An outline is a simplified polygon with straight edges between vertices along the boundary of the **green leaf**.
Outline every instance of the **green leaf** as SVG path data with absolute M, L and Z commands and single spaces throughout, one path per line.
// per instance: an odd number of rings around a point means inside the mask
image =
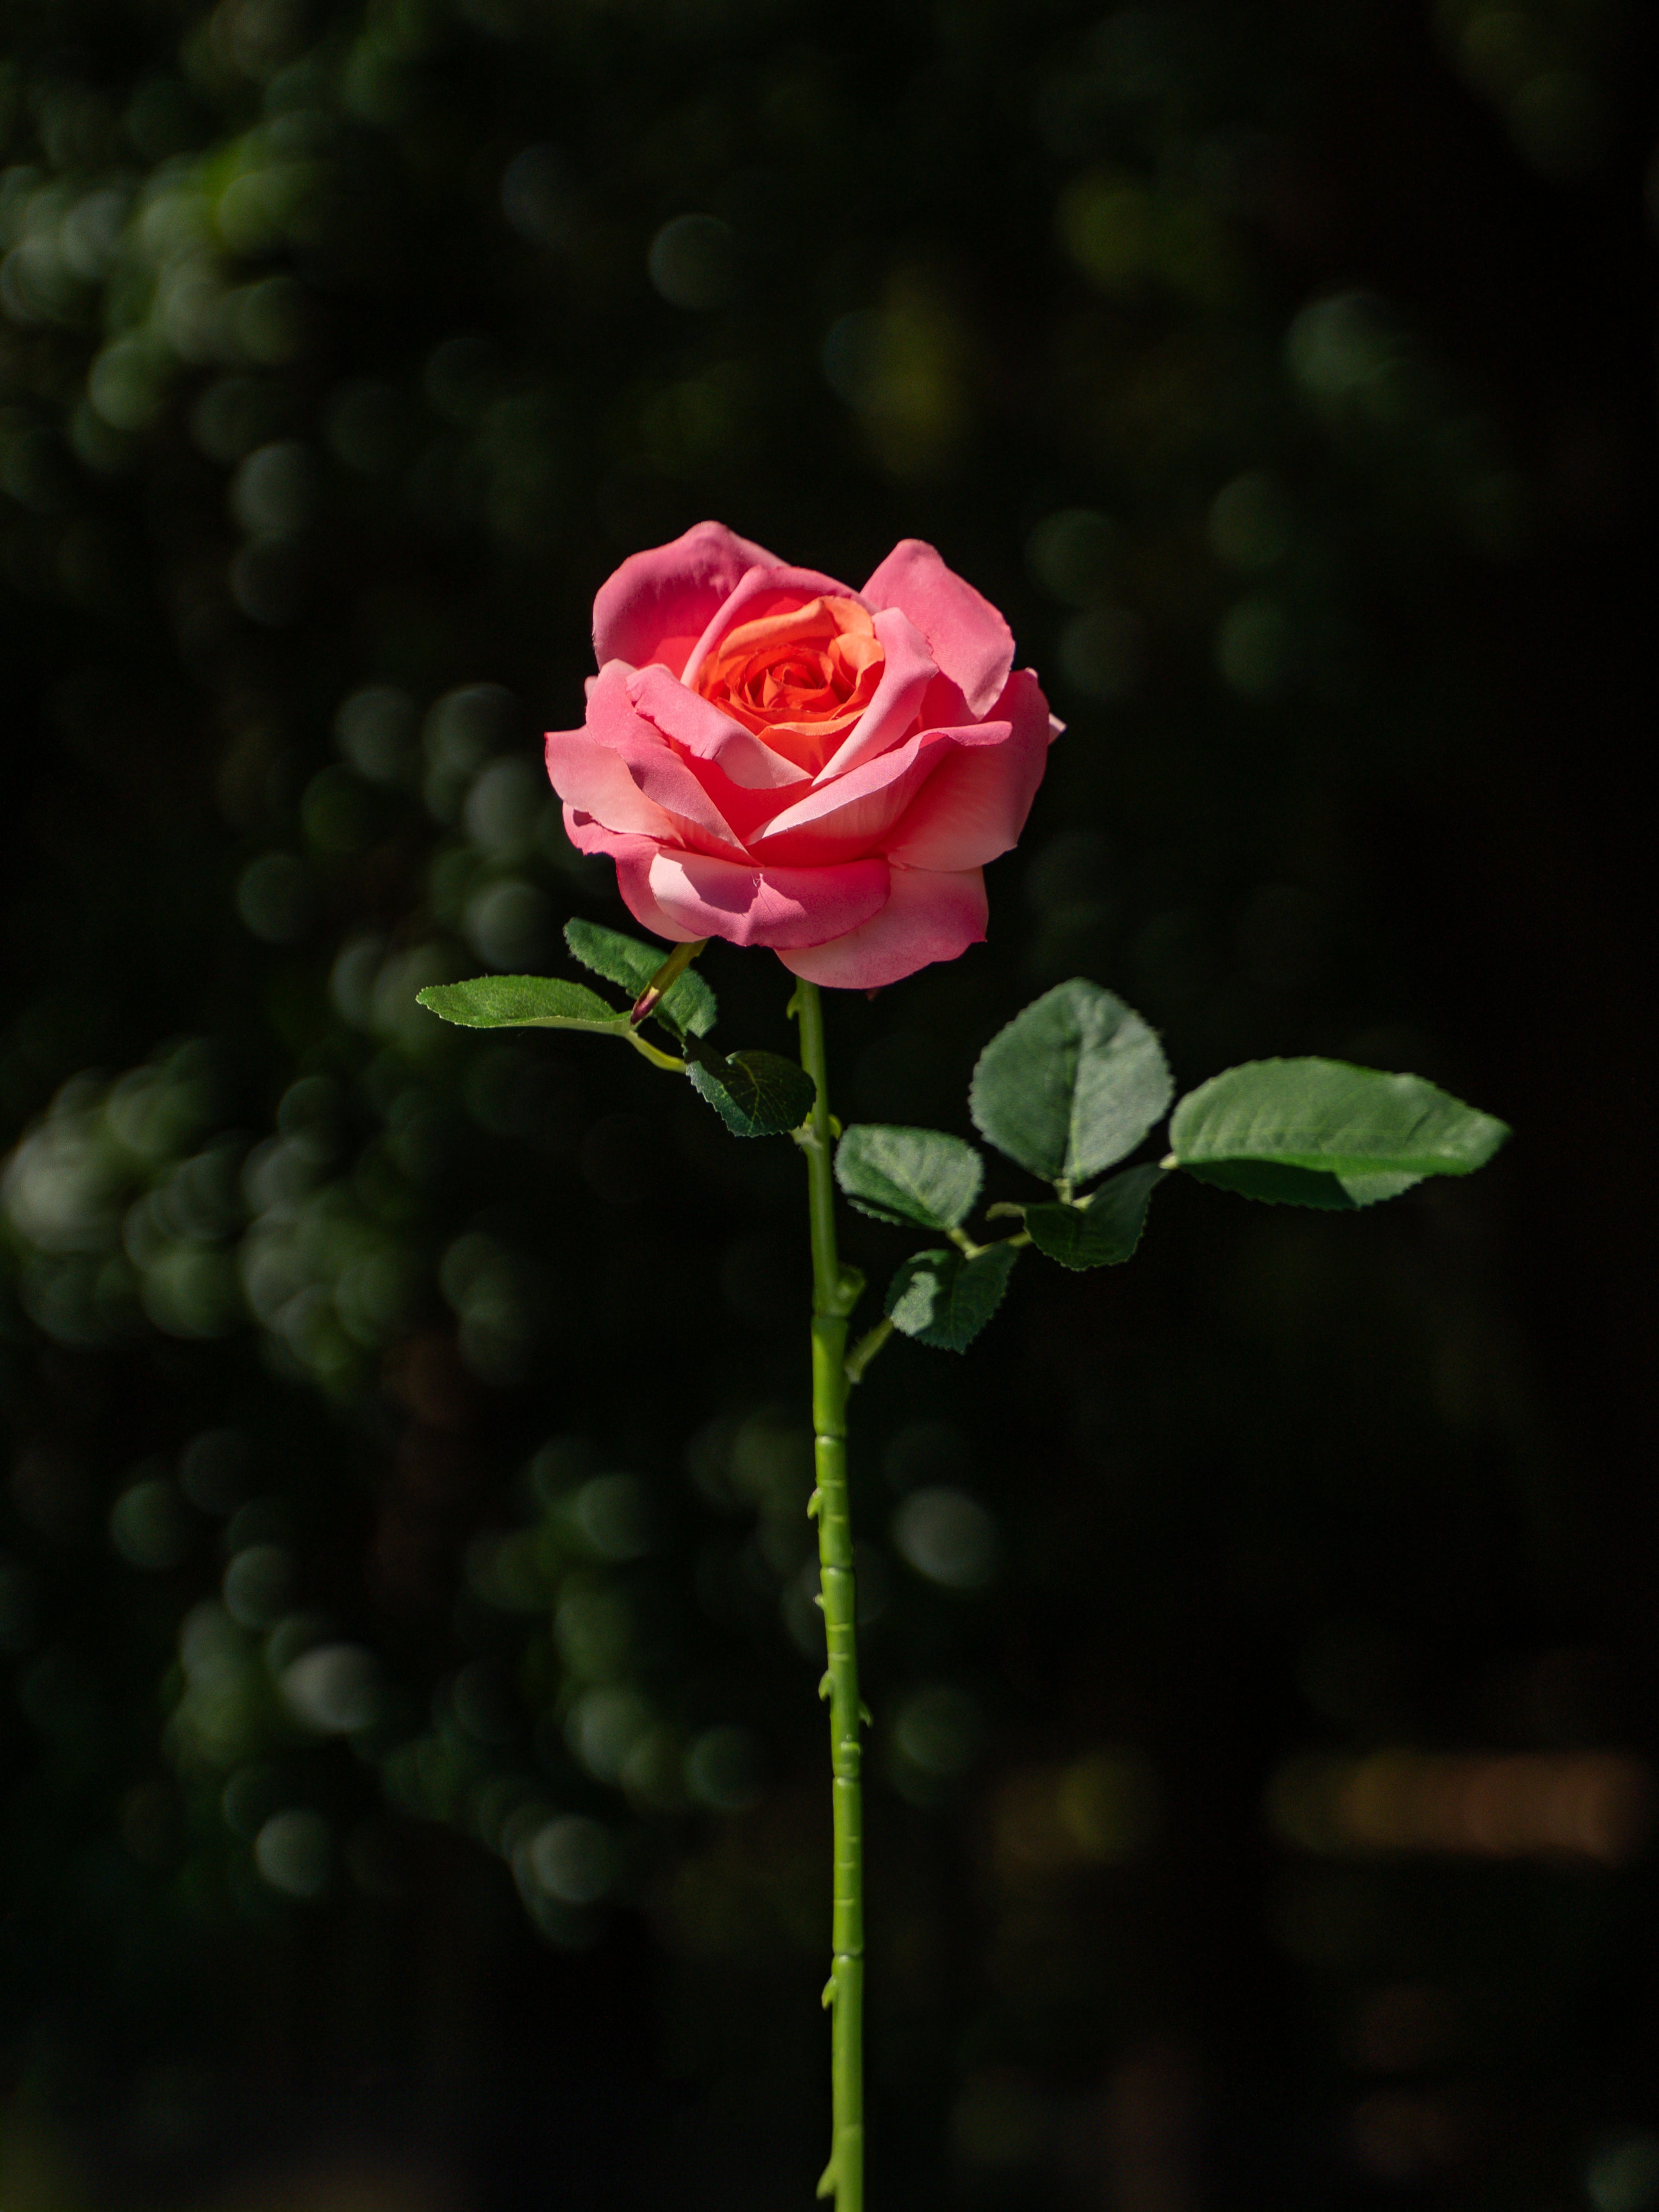
M 1048 991 L 1014 1018 L 987 1047 L 975 1066 L 969 1102 L 975 1123 L 986 1138 L 1030 1172 L 1052 1182 L 1082 1182 L 1129 1154 L 1167 1109 L 1174 1085 L 1158 1039 L 1141 1018 L 1109 992 L 1080 978 Z
M 725 1057 L 706 1050 L 688 1061 L 688 1074 L 698 1093 L 716 1109 L 733 1134 L 746 1137 L 788 1133 L 800 1126 L 812 1111 L 816 1096 L 815 1085 L 797 1063 L 767 1051 L 745 1051 Z
M 1399 1194 L 1425 1179 L 1418 1174 L 1376 1174 L 1342 1176 L 1268 1162 L 1241 1161 L 1192 1165 L 1188 1171 L 1201 1181 L 1268 1203 L 1300 1205 L 1330 1210 L 1356 1210 Z
M 1078 1270 L 1126 1261 L 1133 1255 L 1144 1230 L 1152 1198 L 1165 1171 L 1157 1165 L 1141 1165 L 1125 1170 L 1102 1185 L 1083 1205 L 1041 1203 L 1024 1208 L 1024 1224 L 1037 1249 L 1065 1267 Z
M 857 1209 L 884 1222 L 946 1231 L 958 1227 L 974 1206 L 983 1176 L 982 1158 L 975 1148 L 954 1136 L 937 1131 L 882 1125 L 854 1125 L 845 1131 L 836 1152 L 835 1172 L 842 1190 Z
M 1271 1163 L 1244 1161 L 1189 1165 L 1188 1171 L 1201 1181 L 1266 1203 L 1298 1205 L 1336 1210 L 1352 1210 L 1356 1202 L 1334 1175 Z
M 1337 1179 L 1353 1206 L 1359 1208 L 1401 1194 L 1426 1178 L 1416 1173 L 1401 1172 L 1339 1175 Z
M 1248 1063 L 1213 1078 L 1180 1101 L 1170 1124 L 1172 1159 L 1200 1178 L 1267 1201 L 1352 1210 L 1398 1194 L 1430 1175 L 1465 1176 L 1487 1162 L 1510 1134 L 1506 1126 L 1416 1076 L 1386 1073 L 1324 1059 L 1304 1058 Z
M 615 1031 L 627 1027 L 626 1012 L 609 1004 L 582 985 L 560 979 L 506 975 L 492 975 L 451 984 L 430 986 L 416 993 L 417 1002 L 449 1023 L 479 1028 L 520 1026 L 564 1027 Z
M 592 971 L 626 989 L 634 1001 L 645 991 L 670 954 L 668 951 L 577 917 L 565 923 L 564 937 L 571 955 Z M 717 1019 L 717 1000 L 710 987 L 695 969 L 688 969 L 678 978 L 653 1012 L 678 1035 L 707 1036 Z
M 889 1289 L 884 1311 L 897 1328 L 920 1343 L 963 1352 L 991 1318 L 1001 1302 L 1018 1254 L 1014 1246 L 1006 1240 L 984 1249 L 970 1259 L 954 1249 L 929 1250 L 915 1255 L 898 1270 Z

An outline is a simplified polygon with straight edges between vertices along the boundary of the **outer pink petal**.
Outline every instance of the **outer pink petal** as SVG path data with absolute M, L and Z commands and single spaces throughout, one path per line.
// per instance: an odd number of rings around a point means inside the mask
M 750 840 L 754 848 L 768 856 L 806 865 L 822 865 L 872 852 L 884 852 L 893 831 L 940 762 L 951 750 L 952 732 L 936 731 L 917 733 L 827 785 L 819 785 L 778 814 Z M 997 726 L 1006 734 L 1008 725 Z
M 821 595 L 858 600 L 860 596 L 845 585 L 818 572 L 787 567 L 765 556 L 762 563 L 750 568 L 733 588 L 729 597 L 714 611 L 679 674 L 686 685 L 692 685 L 705 659 L 738 623 L 758 618 L 769 611 L 769 602 L 786 594 L 801 605 Z
M 1019 838 L 1046 767 L 1051 726 L 1046 702 L 1032 672 L 1020 671 L 1011 679 L 998 708 L 1007 721 L 967 732 L 933 772 L 885 844 L 890 858 L 908 867 L 951 871 L 981 866 L 1011 848 Z M 999 726 L 1008 733 L 1001 743 L 973 742 L 981 733 Z
M 563 823 L 577 851 L 605 854 L 617 863 L 617 885 L 624 906 L 641 927 L 673 945 L 691 945 L 708 935 L 706 929 L 690 929 L 660 908 L 650 890 L 650 866 L 662 846 L 649 836 L 619 836 L 567 806 Z
M 672 543 L 636 554 L 625 560 L 600 588 L 594 603 L 593 636 L 598 664 L 618 658 L 640 666 L 656 659 L 665 641 L 680 641 L 679 650 L 669 653 L 668 662 L 677 675 L 684 663 L 685 644 L 699 636 L 748 568 L 776 567 L 775 556 L 715 521 L 699 523 Z
M 1013 639 L 1003 616 L 945 564 L 934 548 L 920 540 L 906 539 L 896 547 L 869 579 L 862 595 L 873 608 L 899 607 L 920 629 L 939 669 L 960 686 L 972 715 L 985 715 L 1001 693 L 1012 665 Z
M 978 868 L 949 873 L 895 867 L 888 902 L 873 919 L 844 936 L 806 950 L 780 949 L 780 957 L 793 972 L 829 988 L 872 989 L 896 981 L 933 962 L 952 959 L 985 937 L 988 906 L 982 874 Z
M 641 789 L 623 759 L 586 728 L 546 733 L 545 763 L 553 788 L 568 805 L 615 832 L 672 837 L 675 827 L 667 814 Z
M 820 785 L 830 783 L 889 747 L 915 727 L 922 700 L 939 673 L 923 636 L 901 611 L 887 609 L 874 615 L 874 626 L 885 655 L 882 675 L 868 708 L 814 781 Z
M 866 858 L 830 867 L 801 869 L 745 866 L 680 849 L 659 848 L 647 860 L 642 854 L 618 859 L 618 880 L 631 910 L 639 915 L 632 884 L 642 875 L 642 890 L 685 938 L 718 936 L 738 944 L 803 948 L 857 928 L 881 908 L 887 898 L 889 875 L 884 860 Z
M 767 791 L 807 781 L 808 772 L 776 752 L 699 694 L 691 691 L 657 665 L 634 671 L 627 677 L 627 693 L 641 714 L 690 755 L 717 764 L 728 780 L 746 791 Z
M 618 859 L 642 852 L 647 860 L 659 847 L 659 839 L 609 830 L 586 811 L 566 802 L 562 811 L 566 832 L 579 851 L 586 854 Z
M 602 670 L 587 706 L 586 727 L 599 744 L 617 757 L 639 790 L 670 818 L 665 834 L 683 842 L 708 839 L 731 850 L 742 851 L 744 842 L 689 765 L 674 752 L 659 730 L 635 711 L 628 690 L 629 672 L 623 663 L 612 661 Z M 634 823 L 617 821 L 612 826 L 632 829 Z
M 655 840 L 611 833 L 567 805 L 563 811 L 566 830 L 579 850 L 586 854 L 609 856 L 617 861 L 618 890 L 634 918 L 656 934 L 672 942 L 695 942 L 704 933 L 699 930 L 683 927 L 665 914 L 651 895 L 648 886 L 648 867 L 660 848 Z

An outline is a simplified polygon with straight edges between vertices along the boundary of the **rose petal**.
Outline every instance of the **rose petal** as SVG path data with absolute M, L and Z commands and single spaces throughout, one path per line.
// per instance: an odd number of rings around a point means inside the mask
M 951 733 L 958 739 L 920 789 L 885 845 L 890 858 L 909 867 L 951 871 L 981 866 L 1013 847 L 1021 834 L 1046 766 L 1050 732 L 1047 704 L 1034 673 L 1022 670 L 1012 678 L 997 706 L 1007 722 L 981 724 L 972 732 Z M 1002 743 L 975 742 L 981 733 L 999 726 L 1008 733 Z
M 586 728 L 595 740 L 621 761 L 638 789 L 671 819 L 665 833 L 677 842 L 700 842 L 703 838 L 735 853 L 743 851 L 743 841 L 688 763 L 674 752 L 661 732 L 635 710 L 629 693 L 629 671 L 623 663 L 612 661 L 603 668 L 587 708 Z M 612 826 L 627 830 L 638 825 L 616 818 Z
M 696 942 L 705 933 L 682 927 L 665 914 L 650 893 L 648 884 L 649 866 L 660 848 L 656 840 L 611 832 L 567 804 L 562 813 L 567 831 L 579 852 L 612 858 L 617 864 L 617 888 L 632 916 L 642 926 L 671 942 Z
M 599 665 L 617 658 L 638 666 L 659 659 L 677 675 L 684 664 L 685 653 L 749 568 L 776 567 L 775 556 L 716 522 L 701 522 L 669 544 L 638 553 L 625 560 L 600 588 L 594 603 L 593 639 Z
M 681 849 L 663 847 L 648 857 L 635 853 L 618 859 L 618 879 L 624 898 L 637 915 L 633 887 L 636 882 L 685 938 L 718 936 L 737 944 L 798 947 L 817 945 L 856 928 L 880 909 L 888 894 L 888 869 L 880 859 L 862 859 L 829 867 L 799 868 L 743 866 Z
M 711 804 L 734 832 L 741 850 L 746 852 L 789 794 L 790 787 L 759 781 L 751 786 L 735 781 L 727 771 L 730 763 L 760 777 L 776 769 L 791 769 L 794 788 L 807 787 L 806 772 L 791 768 L 713 706 L 657 669 L 633 672 L 628 680 L 630 697 L 643 678 L 660 679 L 654 684 L 646 683 L 641 696 L 654 711 L 649 714 L 641 707 L 641 719 L 674 748 L 676 757 L 705 791 Z M 687 749 L 687 738 L 708 747 L 714 757 Z M 702 847 L 703 839 L 690 836 L 677 841 Z
M 974 718 L 960 687 L 947 676 L 941 674 L 935 678 L 924 695 L 919 714 L 921 726 L 926 728 L 967 726 Z
M 868 708 L 814 781 L 822 785 L 838 778 L 905 736 L 915 726 L 922 701 L 938 674 L 935 662 L 919 631 L 901 611 L 889 609 L 876 614 L 873 624 L 885 655 L 882 676 Z
M 896 981 L 933 962 L 952 959 L 984 937 L 988 908 L 981 870 L 945 872 L 895 867 L 891 873 L 890 896 L 879 913 L 863 926 L 830 942 L 805 949 L 779 948 L 779 958 L 795 974 L 830 988 L 873 989 Z
M 714 763 L 732 782 L 746 791 L 761 791 L 806 782 L 808 772 L 771 750 L 763 741 L 730 719 L 715 706 L 669 675 L 659 665 L 634 671 L 627 678 L 628 695 L 639 713 L 672 741 L 699 759 Z
M 923 732 L 859 766 L 831 784 L 817 786 L 750 835 L 750 842 L 769 858 L 803 865 L 822 865 L 884 849 L 891 834 L 951 747 L 952 732 Z
M 712 614 L 679 675 L 688 687 L 694 685 L 704 661 L 737 623 L 750 620 L 774 611 L 774 602 L 782 599 L 799 606 L 822 595 L 858 601 L 860 596 L 836 580 L 813 571 L 784 566 L 768 558 L 749 570 L 736 584 L 728 597 Z
M 646 795 L 619 755 L 586 726 L 575 731 L 547 732 L 544 742 L 547 772 L 556 793 L 563 801 L 616 832 L 672 837 L 675 828 L 665 812 Z
M 566 833 L 577 850 L 584 854 L 616 857 L 637 847 L 654 852 L 660 840 L 633 832 L 611 830 L 583 809 L 566 802 L 561 810 Z
M 868 580 L 862 596 L 876 609 L 900 608 L 919 629 L 939 670 L 960 686 L 972 715 L 985 715 L 1002 691 L 1012 665 L 1013 639 L 1005 618 L 979 592 L 947 567 L 935 549 L 922 541 L 907 538 L 896 547 Z

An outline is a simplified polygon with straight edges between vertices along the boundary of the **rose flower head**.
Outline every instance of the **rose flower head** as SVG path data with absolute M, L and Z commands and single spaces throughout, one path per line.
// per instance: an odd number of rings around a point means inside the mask
M 595 677 L 582 728 L 548 734 L 546 763 L 575 847 L 615 859 L 623 899 L 640 924 L 670 942 L 711 938 L 771 947 L 793 973 L 825 986 L 872 989 L 959 954 L 986 934 L 984 864 L 1016 843 L 1041 781 L 1055 725 L 1034 672 L 1012 670 L 1013 639 L 1001 615 L 921 540 L 902 541 L 860 590 L 791 566 L 712 521 L 624 562 L 599 590 L 594 607 Z

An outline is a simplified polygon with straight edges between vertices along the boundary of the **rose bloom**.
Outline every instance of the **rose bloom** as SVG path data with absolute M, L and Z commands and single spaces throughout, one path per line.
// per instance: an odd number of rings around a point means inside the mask
M 1057 728 L 1033 672 L 1012 672 L 1013 641 L 1003 617 L 921 541 L 903 540 L 857 592 L 827 576 L 788 566 L 717 523 L 702 523 L 672 543 L 632 556 L 600 588 L 594 607 L 597 678 L 590 678 L 585 726 L 546 737 L 546 763 L 575 847 L 615 858 L 622 896 L 636 921 L 661 938 L 681 942 L 712 938 L 771 947 L 795 974 L 824 985 L 872 989 L 961 952 L 986 934 L 985 864 L 1018 840 Z

